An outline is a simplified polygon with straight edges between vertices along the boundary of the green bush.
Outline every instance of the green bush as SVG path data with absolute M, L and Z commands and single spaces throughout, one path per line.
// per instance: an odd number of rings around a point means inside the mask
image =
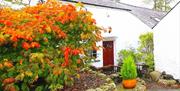
M 140 35 L 139 39 L 140 39 L 139 43 L 140 41 L 140 44 L 138 48 L 137 47 L 138 53 L 139 54 L 141 55 L 135 55 L 137 56 L 139 61 L 145 62 L 147 66 L 148 64 L 149 68 L 149 72 L 150 71 L 154 70 L 154 52 L 153 54 L 154 49 L 153 38 L 153 33 L 152 32 L 148 32 L 148 33 Z
M 120 72 L 120 76 L 121 75 L 123 79 L 135 79 L 137 77 L 137 73 L 136 66 L 134 62 L 134 60 L 132 56 L 127 56 L 129 57 L 124 58 L 122 67 Z
M 153 38 L 153 33 L 149 32 L 144 34 L 143 34 L 139 36 L 139 45 L 137 49 L 129 48 L 131 49 L 125 49 L 121 50 L 118 54 L 118 58 L 119 64 L 120 66 L 121 64 L 124 59 L 125 58 L 129 56 L 132 56 L 134 58 L 135 62 L 144 62 L 148 67 L 148 72 L 153 71 L 154 69 L 154 52 L 153 54 L 154 49 Z
M 118 54 L 120 58 L 121 61 L 125 58 L 129 56 L 135 57 L 135 51 L 132 49 L 125 49 L 121 50 Z
M 131 49 L 124 49 L 118 52 L 118 59 L 119 65 L 121 65 L 124 59 L 125 58 L 129 56 L 132 56 L 135 60 L 136 63 L 136 55 L 135 50 L 130 48 Z

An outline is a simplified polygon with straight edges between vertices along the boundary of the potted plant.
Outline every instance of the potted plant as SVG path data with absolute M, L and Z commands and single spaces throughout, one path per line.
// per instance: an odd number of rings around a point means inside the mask
M 134 62 L 134 60 L 132 56 L 127 56 L 127 57 L 123 59 L 123 64 L 121 69 L 120 74 L 121 75 L 123 79 L 122 83 L 124 88 L 130 89 L 135 87 L 136 85 L 136 81 L 137 73 L 136 66 Z

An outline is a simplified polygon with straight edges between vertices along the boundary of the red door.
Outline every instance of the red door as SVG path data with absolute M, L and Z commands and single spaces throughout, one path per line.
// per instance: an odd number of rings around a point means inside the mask
M 112 65 L 114 65 L 114 52 L 113 41 L 103 41 L 103 66 Z

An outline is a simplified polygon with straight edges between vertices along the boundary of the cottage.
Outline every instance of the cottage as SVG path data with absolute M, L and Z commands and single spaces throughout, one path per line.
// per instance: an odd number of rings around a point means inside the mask
M 157 26 L 155 26 L 153 30 L 154 30 L 154 47 L 155 65 L 155 69 L 162 72 L 162 71 L 166 71 L 166 73 L 173 75 L 176 79 L 180 79 L 180 2 L 175 5 L 175 7 L 164 17 L 165 18 L 161 20 Z
M 94 53 L 94 56 L 98 57 L 95 59 L 100 60 L 100 61 L 93 63 L 94 66 L 99 67 L 105 66 L 108 65 L 116 65 L 118 64 L 117 60 L 118 54 L 117 56 L 119 50 L 127 48 L 132 47 L 136 48 L 137 47 L 140 34 L 150 31 L 152 31 L 152 29 L 163 17 L 166 13 L 164 12 L 160 12 L 154 11 L 150 9 L 139 7 L 134 6 L 121 3 L 119 3 L 109 0 L 63 0 L 64 2 L 68 2 L 75 3 L 78 1 L 80 1 L 84 3 L 86 8 L 93 13 L 93 16 L 96 20 L 98 25 L 105 27 L 110 27 L 112 28 L 112 32 L 103 34 L 104 39 L 96 45 L 101 45 L 105 48 Z
M 103 41 L 100 42 L 96 44 L 104 47 L 105 48 L 98 51 L 93 51 L 93 55 L 95 56 L 98 61 L 92 64 L 93 65 L 97 67 L 102 67 L 108 65 L 116 65 L 118 64 L 117 59 L 118 59 L 118 55 L 117 54 L 119 50 L 124 49 L 131 47 L 132 47 L 136 48 L 138 44 L 138 38 L 140 34 L 150 31 L 154 31 L 154 46 L 155 66 L 155 70 L 160 71 L 165 71 L 169 74 L 172 74 L 176 79 L 180 79 L 180 36 L 179 38 L 180 30 L 180 1 L 168 14 L 165 12 L 159 12 L 149 9 L 146 8 L 129 5 L 127 4 L 114 2 L 114 0 L 62 0 L 63 2 L 68 3 L 76 3 L 80 1 L 84 3 L 87 10 L 92 12 L 93 16 L 96 20 L 98 25 L 100 26 L 107 27 L 105 28 L 110 27 L 112 28 L 112 32 L 106 33 L 103 34 Z

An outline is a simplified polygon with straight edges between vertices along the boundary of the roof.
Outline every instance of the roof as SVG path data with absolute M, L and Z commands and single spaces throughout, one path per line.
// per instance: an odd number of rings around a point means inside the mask
M 154 11 L 154 10 L 141 7 L 139 7 L 135 6 L 122 3 L 118 3 L 114 1 L 110 0 L 63 0 L 61 1 L 75 2 L 79 2 L 79 1 L 85 4 L 97 6 L 111 8 L 116 9 L 125 10 L 129 12 L 138 18 L 144 23 L 151 28 L 154 28 L 167 13 L 168 12 L 162 12 Z

